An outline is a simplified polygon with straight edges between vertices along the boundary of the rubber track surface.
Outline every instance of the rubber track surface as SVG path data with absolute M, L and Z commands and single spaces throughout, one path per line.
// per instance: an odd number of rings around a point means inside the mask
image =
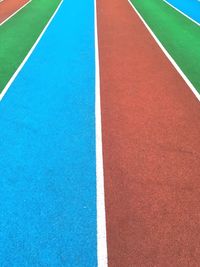
M 200 143 L 199 135 L 200 131 L 200 106 L 198 101 L 160 49 L 127 1 L 121 0 L 97 0 L 97 7 L 100 54 L 101 84 L 102 117 L 103 123 L 103 138 L 107 223 L 109 267 L 162 266 L 199 266 L 200 258 Z
M 18 10 L 28 2 L 30 1 L 28 0 L 4 0 L 4 1 L 0 3 L 0 25 L 3 22 L 15 12 Z
M 89 0 L 85 2 L 64 1 L 32 54 L 0 103 L 0 245 L 0 267 L 88 267 L 97 266 L 96 231 L 96 173 L 95 150 L 95 100 L 94 29 L 94 0 Z M 45 0 L 47 9 L 51 11 L 54 7 Z M 40 8 L 44 8 L 44 0 Z M 45 19 L 47 14 L 43 13 Z

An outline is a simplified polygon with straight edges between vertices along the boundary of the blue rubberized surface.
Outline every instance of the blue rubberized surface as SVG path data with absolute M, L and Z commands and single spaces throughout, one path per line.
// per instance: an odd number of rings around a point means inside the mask
M 83 1 L 64 1 L 59 11 L 34 52 L 0 104 L 0 262 L 0 267 L 25 267 L 38 266 L 42 267 L 79 266 L 84 267 L 97 265 L 96 246 L 96 186 L 95 163 L 95 109 L 94 104 L 95 96 L 94 23 L 93 0 L 85 0 Z
M 188 16 L 194 20 L 198 23 L 200 23 L 200 1 L 198 0 L 167 0 L 168 4 L 169 3 L 181 11 Z

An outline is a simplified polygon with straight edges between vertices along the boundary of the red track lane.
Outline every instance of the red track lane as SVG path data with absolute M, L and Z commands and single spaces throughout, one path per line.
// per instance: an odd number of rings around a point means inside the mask
M 28 0 L 3 0 L 3 2 L 0 2 L 0 24 L 1 24 L 9 17 L 18 10 L 22 7 L 28 2 L 30 1 Z
M 97 0 L 97 6 L 101 79 L 101 89 L 105 183 L 109 267 L 162 266 L 199 266 L 200 262 L 200 125 L 200 104 L 193 94 L 168 60 L 126 0 Z

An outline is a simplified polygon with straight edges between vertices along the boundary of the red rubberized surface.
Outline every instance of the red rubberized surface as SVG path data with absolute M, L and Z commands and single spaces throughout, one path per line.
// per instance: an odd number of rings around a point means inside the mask
M 18 10 L 22 7 L 31 0 L 2 0 L 4 1 L 0 2 L 0 24 L 1 24 L 9 17 Z
M 97 0 L 98 27 L 100 58 L 102 114 L 106 204 L 109 267 L 162 266 L 199 266 L 200 260 L 200 123 L 200 103 L 168 60 L 126 0 Z

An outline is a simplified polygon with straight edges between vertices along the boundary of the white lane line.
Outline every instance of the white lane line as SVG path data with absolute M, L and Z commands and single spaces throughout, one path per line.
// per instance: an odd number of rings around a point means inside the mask
M 0 27 L 1 26 L 9 20 L 20 11 L 32 1 L 33 0 L 30 0 L 26 3 L 12 14 L 12 15 L 7 18 L 2 22 L 0 23 Z
M 147 29 L 154 39 L 165 55 L 167 57 L 174 67 L 178 72 L 181 76 L 188 86 L 192 91 L 198 100 L 200 101 L 200 95 L 193 85 L 180 68 L 175 61 L 164 47 L 158 39 L 151 29 L 140 14 L 134 6 L 130 0 L 128 0 L 129 3 L 136 13 Z
M 199 23 L 195 20 L 180 10 L 174 6 L 166 0 L 163 0 L 163 1 L 178 12 L 190 20 L 197 25 L 200 26 L 200 23 Z
M 96 130 L 96 176 L 97 182 L 96 180 L 97 202 L 97 253 L 98 267 L 108 267 L 107 252 L 107 243 L 106 226 L 105 203 L 104 180 L 103 162 L 102 145 L 102 134 L 101 115 L 101 111 L 100 88 L 100 78 L 99 55 L 98 37 L 97 20 L 97 11 L 96 0 L 94 0 L 95 32 L 95 108 Z
M 22 69 L 25 64 L 33 52 L 39 42 L 47 29 L 50 24 L 55 16 L 64 0 L 62 0 L 58 6 L 49 20 L 45 27 L 42 31 L 41 33 L 32 47 L 22 62 L 13 75 L 10 79 L 7 84 L 3 90 L 0 95 L 0 100 L 1 102 L 3 98 L 11 85 L 19 73 Z

